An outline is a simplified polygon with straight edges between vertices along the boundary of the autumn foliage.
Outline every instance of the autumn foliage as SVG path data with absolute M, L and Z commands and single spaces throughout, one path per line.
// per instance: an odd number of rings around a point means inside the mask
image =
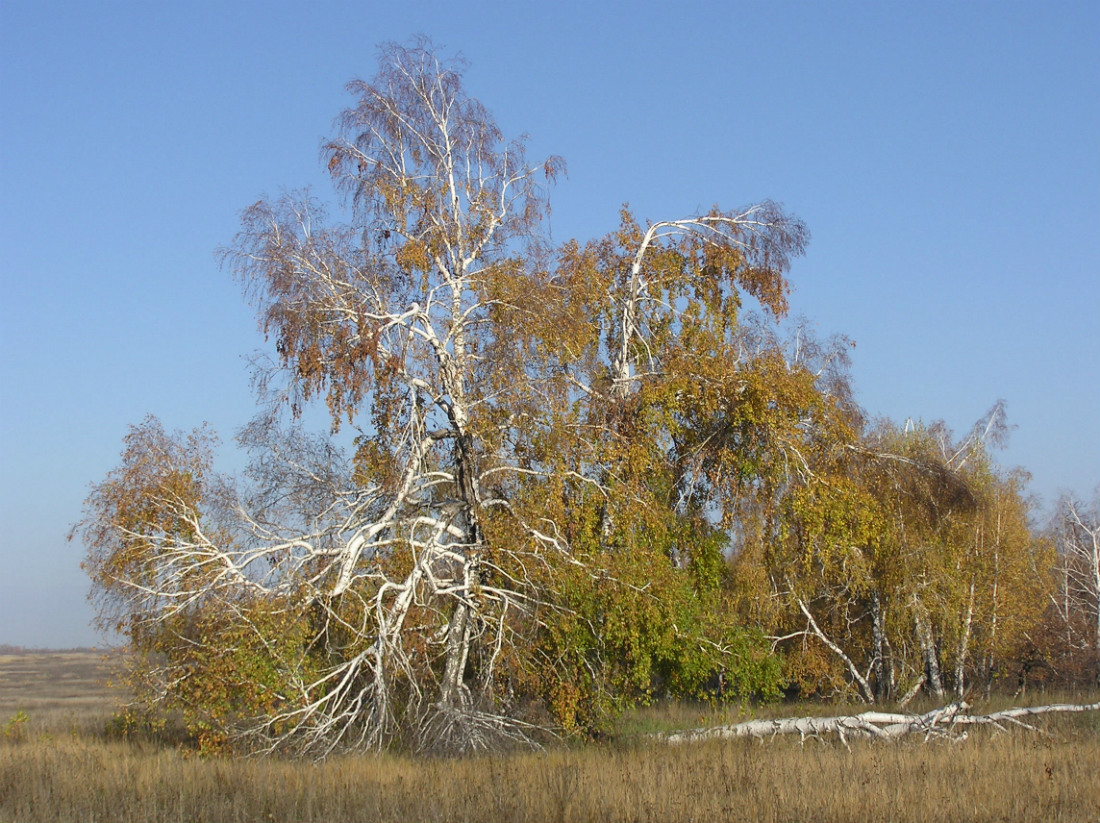
M 789 266 L 809 241 L 805 226 L 773 202 L 644 224 L 623 207 L 618 227 L 598 241 L 548 244 L 546 190 L 564 166 L 559 158 L 529 162 L 522 141 L 506 142 L 486 109 L 463 89 L 461 63 L 441 61 L 427 41 L 383 48 L 377 77 L 348 86 L 355 99 L 324 153 L 340 202 L 327 205 L 307 193 L 260 201 L 243 212 L 241 233 L 222 255 L 254 304 L 275 357 L 257 373 L 261 412 L 237 437 L 253 458 L 244 479 L 221 477 L 211 467 L 212 435 L 166 433 L 153 417 L 130 430 L 120 466 L 94 488 L 79 527 L 103 625 L 119 632 L 129 645 L 134 723 L 180 719 L 203 749 L 278 751 L 319 757 L 338 750 L 388 747 L 465 751 L 539 739 L 548 731 L 597 736 L 622 707 L 668 697 L 723 701 L 775 697 L 786 687 L 884 702 L 921 688 L 938 695 L 1016 675 L 1019 650 L 1044 617 L 1055 555 L 1030 527 L 1023 477 L 998 469 L 989 452 L 1004 429 L 1001 409 L 958 441 L 941 426 L 867 421 L 849 391 L 845 340 L 824 342 L 786 319 Z M 317 399 L 326 403 L 333 432 L 355 432 L 351 450 L 301 430 L 297 415 Z

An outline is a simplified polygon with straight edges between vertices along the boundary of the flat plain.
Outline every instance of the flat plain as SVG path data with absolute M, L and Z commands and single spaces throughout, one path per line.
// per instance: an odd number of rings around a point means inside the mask
M 201 758 L 177 744 L 152 739 L 120 738 L 107 730 L 121 696 L 107 686 L 111 659 L 94 651 L 1 655 L 0 661 L 0 821 L 359 821 L 847 821 L 1004 820 L 1100 821 L 1100 713 L 1051 716 L 1040 720 L 1041 732 L 977 730 L 962 742 L 907 740 L 890 743 L 789 738 L 719 741 L 672 748 L 648 736 L 654 731 L 748 717 L 833 713 L 859 709 L 814 702 L 725 710 L 683 705 L 652 707 L 627 716 L 610 742 L 452 759 L 383 754 L 333 757 L 321 764 L 258 758 Z M 1095 694 L 1049 695 L 1031 693 L 1027 703 L 1096 701 Z M 1002 697 L 993 709 L 1011 702 Z

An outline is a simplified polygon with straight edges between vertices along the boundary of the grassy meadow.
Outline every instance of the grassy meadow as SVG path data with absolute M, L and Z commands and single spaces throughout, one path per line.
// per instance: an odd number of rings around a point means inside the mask
M 853 741 L 850 750 L 835 740 L 716 741 L 677 748 L 658 743 L 647 735 L 654 730 L 736 721 L 738 710 L 717 713 L 689 705 L 652 708 L 627 716 L 610 743 L 460 759 L 431 759 L 389 755 L 336 757 L 319 764 L 267 759 L 203 759 L 175 746 L 148 740 L 114 738 L 106 731 L 117 697 L 105 685 L 109 664 L 92 652 L 0 655 L 0 823 L 23 821 L 604 821 L 848 821 L 1003 820 L 1100 821 L 1100 713 L 1048 716 L 1037 720 L 1045 732 L 976 730 L 964 742 L 925 742 L 916 737 L 893 744 Z M 845 712 L 833 704 L 768 706 L 745 717 Z M 1094 695 L 1028 695 L 1028 703 L 1096 700 Z

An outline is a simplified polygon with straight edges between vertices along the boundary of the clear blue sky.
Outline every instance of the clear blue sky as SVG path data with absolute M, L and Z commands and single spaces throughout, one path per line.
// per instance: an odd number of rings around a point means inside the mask
M 614 227 L 623 201 L 649 220 L 680 217 L 718 203 L 728 208 L 773 198 L 807 221 L 814 240 L 792 271 L 794 312 L 808 315 L 822 335 L 843 332 L 857 341 L 853 374 L 860 402 L 873 414 L 945 421 L 962 431 L 1002 397 L 1016 429 L 1001 462 L 1031 470 L 1033 491 L 1048 505 L 1062 490 L 1091 495 L 1100 477 L 1100 2 L 553 2 L 74 2 L 2 0 L 0 24 L 0 643 L 59 646 L 94 643 L 79 546 L 64 540 L 90 485 L 116 464 L 125 429 L 152 411 L 173 429 L 209 421 L 228 439 L 253 411 L 246 355 L 263 346 L 252 312 L 213 255 L 237 230 L 239 211 L 262 195 L 310 184 L 327 194 L 318 148 L 348 98 L 343 84 L 374 73 L 377 43 L 423 33 L 470 60 L 467 88 L 493 111 L 507 135 L 529 132 L 531 155 L 562 154 L 570 174 L 553 192 L 554 239 L 597 237 Z

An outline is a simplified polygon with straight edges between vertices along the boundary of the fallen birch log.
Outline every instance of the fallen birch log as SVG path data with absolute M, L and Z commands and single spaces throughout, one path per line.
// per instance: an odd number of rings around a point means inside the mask
M 658 736 L 670 744 L 679 744 L 711 739 L 729 739 L 741 737 L 765 738 L 783 734 L 798 734 L 803 740 L 807 737 L 820 737 L 835 733 L 846 746 L 848 736 L 894 740 L 909 734 L 924 734 L 926 740 L 935 737 L 965 739 L 967 726 L 989 725 L 1006 732 L 1006 725 L 1015 725 L 1034 731 L 1040 731 L 1020 718 L 1056 712 L 1083 712 L 1100 710 L 1100 702 L 1089 704 L 1062 704 L 1010 709 L 985 715 L 968 715 L 969 704 L 961 701 L 921 714 L 893 713 L 870 711 L 855 715 L 828 717 L 800 717 L 766 720 L 752 720 L 730 725 L 681 731 Z

